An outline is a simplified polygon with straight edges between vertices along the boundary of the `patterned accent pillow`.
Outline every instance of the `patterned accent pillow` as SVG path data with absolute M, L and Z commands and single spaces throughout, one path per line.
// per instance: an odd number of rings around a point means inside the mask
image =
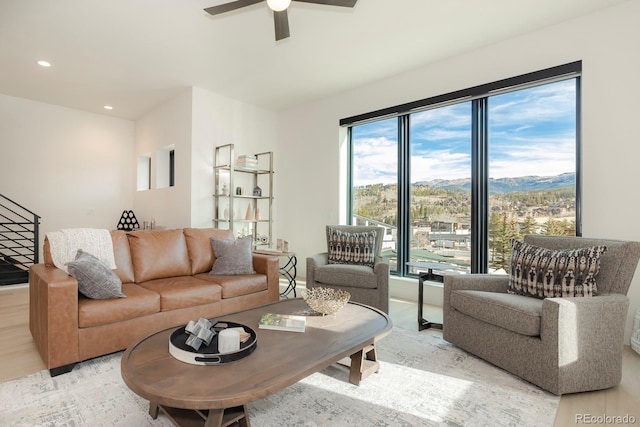
M 253 268 L 252 247 L 252 236 L 249 235 L 236 240 L 230 239 L 218 239 L 212 238 L 211 243 L 215 256 L 215 260 L 212 268 L 209 274 L 214 275 L 226 275 L 249 274 L 256 274 Z
M 123 298 L 127 296 L 122 293 L 122 282 L 115 272 L 108 267 L 105 263 L 93 255 L 78 248 L 75 259 L 65 264 L 67 267 L 70 275 L 76 279 L 78 283 L 79 292 L 88 298 L 95 299 L 102 299 Z
M 365 265 L 373 268 L 375 264 L 375 256 L 377 231 L 352 232 L 348 232 L 329 227 L 327 233 L 328 255 L 328 264 L 350 264 Z
M 577 249 L 557 250 L 552 250 L 535 246 L 512 239 L 512 255 L 508 293 L 532 296 L 539 298 L 556 297 L 587 297 L 597 295 L 596 277 L 600 269 L 600 256 L 606 252 L 606 246 L 597 246 Z

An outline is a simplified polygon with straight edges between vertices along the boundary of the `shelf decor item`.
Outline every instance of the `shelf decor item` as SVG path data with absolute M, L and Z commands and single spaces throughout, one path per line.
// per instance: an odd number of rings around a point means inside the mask
M 326 315 L 331 315 L 337 313 L 349 300 L 351 296 L 349 292 L 342 290 L 330 288 L 316 287 L 307 290 L 303 296 L 303 298 L 310 308 L 319 313 Z
M 261 197 L 262 195 L 262 189 L 258 186 L 256 186 L 253 190 L 253 196 L 256 197 Z
M 246 211 L 245 218 L 247 220 L 254 220 L 254 211 L 251 205 L 249 204 Z
M 242 155 L 237 158 L 236 162 L 236 166 L 240 168 L 255 169 L 259 168 L 258 167 L 258 160 L 256 156 L 254 155 Z

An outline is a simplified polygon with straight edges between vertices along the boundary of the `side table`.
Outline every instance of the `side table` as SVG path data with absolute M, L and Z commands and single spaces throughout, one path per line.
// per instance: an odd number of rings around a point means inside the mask
M 293 291 L 295 297 L 297 297 L 296 288 L 297 262 L 297 258 L 295 252 L 285 252 L 269 250 L 254 250 L 254 253 L 281 257 L 283 259 L 279 268 L 281 276 L 285 278 L 288 282 L 286 289 L 279 295 L 286 297 L 289 293 Z
M 441 274 L 437 274 L 432 270 L 455 270 L 454 267 L 444 264 L 424 262 L 408 262 L 407 265 L 413 267 L 427 269 L 418 273 L 418 282 L 419 286 L 418 293 L 418 330 L 420 331 L 431 328 L 438 329 L 443 329 L 443 324 L 429 321 L 423 318 L 424 291 L 423 286 L 425 281 L 432 281 L 443 282 L 443 277 Z

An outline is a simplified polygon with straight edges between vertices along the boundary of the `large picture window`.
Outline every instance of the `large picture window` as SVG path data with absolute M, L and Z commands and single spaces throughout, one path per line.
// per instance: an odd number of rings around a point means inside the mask
M 511 239 L 520 239 L 526 234 L 580 235 L 579 138 L 579 62 L 529 75 L 507 80 L 469 89 L 476 92 L 472 97 L 456 93 L 421 101 L 424 105 L 417 109 L 415 103 L 392 108 L 397 112 L 390 117 L 388 110 L 341 121 L 350 127 L 350 166 L 349 217 L 352 224 L 378 225 L 385 230 L 383 256 L 389 259 L 392 272 L 399 275 L 415 275 L 420 267 L 407 265 L 413 262 L 443 265 L 447 268 L 469 272 L 509 272 Z M 376 120 L 376 113 L 388 116 Z

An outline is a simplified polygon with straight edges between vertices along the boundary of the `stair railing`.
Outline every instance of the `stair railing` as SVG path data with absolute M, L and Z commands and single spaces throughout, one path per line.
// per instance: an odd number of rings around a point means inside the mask
M 38 249 L 40 216 L 0 193 L 0 259 L 17 266 L 21 266 L 26 270 L 30 265 L 39 263 L 39 253 Z

